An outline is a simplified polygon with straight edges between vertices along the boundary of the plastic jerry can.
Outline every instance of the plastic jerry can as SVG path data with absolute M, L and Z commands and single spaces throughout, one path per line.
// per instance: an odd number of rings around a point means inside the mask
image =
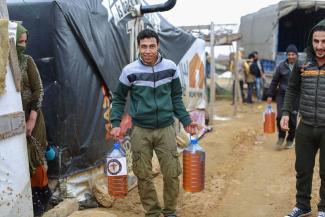
M 195 137 L 191 137 L 190 142 L 190 143 L 187 148 L 184 149 L 183 154 L 183 187 L 185 191 L 190 192 L 199 192 L 203 190 L 205 185 L 205 152 L 201 146 L 199 146 L 198 139 Z
M 268 104 L 265 110 L 264 115 L 264 133 L 269 133 L 267 134 L 275 133 L 275 117 L 276 115 L 272 108 L 272 105 L 270 104 Z
M 123 198 L 127 195 L 128 191 L 128 181 L 126 157 L 124 152 L 122 151 L 119 143 L 115 143 L 113 146 L 113 150 L 107 154 L 106 159 L 106 163 L 105 172 L 108 177 L 108 194 L 115 198 Z

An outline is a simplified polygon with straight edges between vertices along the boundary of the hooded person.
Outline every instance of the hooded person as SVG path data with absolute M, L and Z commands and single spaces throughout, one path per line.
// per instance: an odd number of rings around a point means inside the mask
M 282 117 L 280 125 L 283 130 L 289 130 L 290 115 L 294 110 L 293 103 L 299 95 L 300 97 L 299 112 L 301 116 L 301 120 L 296 130 L 295 147 L 296 159 L 295 163 L 296 175 L 296 205 L 286 217 L 308 216 L 311 212 L 311 204 L 310 206 L 313 174 L 316 154 L 320 149 L 319 164 L 319 172 L 321 180 L 320 193 L 320 201 L 318 205 L 318 217 L 325 217 L 325 125 L 325 20 L 323 20 L 311 29 L 308 41 L 308 46 L 305 50 L 307 54 L 306 62 L 302 65 L 294 65 L 286 92 L 282 112 Z
M 27 29 L 18 23 L 16 35 L 16 47 L 20 71 L 21 71 L 21 93 L 23 108 L 25 113 L 27 144 L 31 179 L 31 183 L 33 198 L 34 215 L 37 216 L 41 215 L 45 210 L 46 205 L 48 202 L 51 194 L 48 185 L 48 181 L 46 163 L 44 152 L 47 146 L 45 123 L 41 108 L 43 96 L 43 87 L 38 69 L 32 57 L 25 54 L 27 42 Z

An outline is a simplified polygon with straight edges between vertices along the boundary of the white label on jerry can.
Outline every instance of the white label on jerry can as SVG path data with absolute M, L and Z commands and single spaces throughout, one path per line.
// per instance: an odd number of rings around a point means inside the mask
M 126 158 L 124 157 L 122 158 L 107 158 L 106 167 L 106 175 L 109 176 L 118 176 L 127 175 L 127 167 Z

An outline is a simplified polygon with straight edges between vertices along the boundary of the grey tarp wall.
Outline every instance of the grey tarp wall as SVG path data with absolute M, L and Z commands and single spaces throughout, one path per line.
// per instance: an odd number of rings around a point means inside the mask
M 11 20 L 21 20 L 29 31 L 29 42 L 27 52 L 34 57 L 39 68 L 43 82 L 45 93 L 43 105 L 46 121 L 49 143 L 57 145 L 59 149 L 59 156 L 53 161 L 49 162 L 49 176 L 53 178 L 64 177 L 92 168 L 101 163 L 106 153 L 110 148 L 110 142 L 105 141 L 105 121 L 103 117 L 104 112 L 102 106 L 104 96 L 101 90 L 101 84 L 105 83 L 111 91 L 115 88 L 121 69 L 130 62 L 130 36 L 128 27 L 131 16 L 127 13 L 130 5 L 138 1 L 118 0 L 105 0 L 107 6 L 104 7 L 101 0 L 59 0 L 55 1 L 45 0 L 26 0 L 22 1 L 14 0 L 7 0 Z M 195 38 L 181 30 L 174 27 L 159 15 L 148 15 L 143 18 L 145 26 L 157 29 L 161 38 L 161 52 L 167 57 L 178 63 L 194 42 Z
M 325 5 L 325 1 L 299 0 L 290 0 L 288 1 L 282 1 L 277 4 L 262 9 L 257 12 L 241 17 L 239 32 L 242 34 L 242 38 L 239 42 L 239 45 L 245 49 L 245 51 L 250 52 L 255 50 L 259 52 L 260 56 L 265 59 L 274 60 L 278 51 L 281 52 L 285 51 L 284 49 L 288 43 L 295 43 L 302 52 L 306 44 L 307 36 L 310 28 L 320 20 L 325 18 L 324 13 Z M 295 25 L 297 28 L 293 28 L 289 25 Z M 288 35 L 284 41 L 284 34 Z

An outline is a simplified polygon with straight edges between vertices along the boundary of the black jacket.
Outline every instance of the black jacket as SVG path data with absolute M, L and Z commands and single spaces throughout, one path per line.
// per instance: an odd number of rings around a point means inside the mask
M 289 113 L 293 111 L 292 103 L 298 96 L 300 93 L 300 104 L 299 109 L 301 116 L 301 121 L 306 124 L 312 126 L 325 126 L 325 65 L 321 66 L 318 66 L 312 46 L 312 36 L 313 30 L 312 28 L 309 38 L 309 46 L 306 50 L 307 56 L 306 63 L 300 66 L 296 64 L 293 70 L 285 96 L 284 105 L 282 110 L 284 115 L 289 115 Z M 325 26 L 325 19 L 318 24 L 314 28 L 318 26 Z
M 259 66 L 258 67 L 258 63 L 259 65 L 258 60 L 254 60 L 250 66 L 250 71 L 256 78 L 260 78 L 261 76 L 261 70 Z
M 279 104 L 281 109 L 282 109 L 284 101 L 284 97 L 288 86 L 289 79 L 292 73 L 292 71 L 289 66 L 287 59 L 286 61 L 281 62 L 276 69 L 275 73 L 274 74 L 270 85 L 268 89 L 267 96 L 271 97 L 275 96 L 277 87 L 280 87 L 278 88 L 277 97 L 277 103 L 279 107 Z M 293 102 L 292 110 L 294 111 L 298 111 L 299 105 L 299 95 Z M 283 114 L 280 111 L 279 114 Z M 299 63 L 294 63 L 297 64 Z
M 275 73 L 274 74 L 270 85 L 268 89 L 267 95 L 271 97 L 275 96 L 276 91 L 277 87 L 279 87 L 279 91 L 278 94 L 280 94 L 284 95 L 288 86 L 289 78 L 292 72 L 289 66 L 287 59 L 286 61 L 281 62 L 276 69 Z

